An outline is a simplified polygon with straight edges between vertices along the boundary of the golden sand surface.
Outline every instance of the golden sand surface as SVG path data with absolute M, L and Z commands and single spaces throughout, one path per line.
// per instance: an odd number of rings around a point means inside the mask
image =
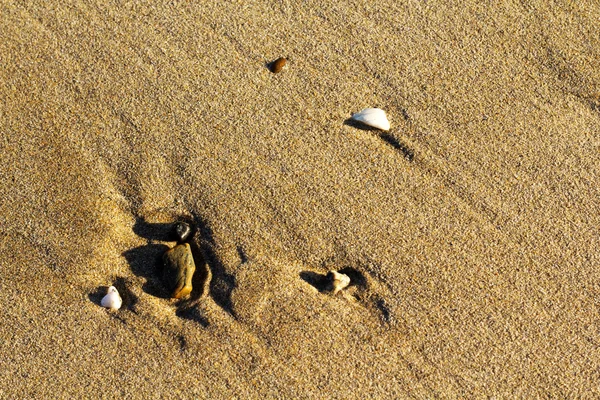
M 600 397 L 600 4 L 596 1 L 397 1 L 156 1 L 63 1 L 0 1 L 0 303 L 0 398 L 166 398 L 257 399 L 538 398 Z M 173 222 L 183 217 L 199 227 L 192 241 L 213 280 L 196 283 L 190 300 L 168 300 L 160 283 L 160 257 L 174 242 L 168 234 Z M 361 129 L 347 119 L 366 106 L 384 108 L 393 128 L 387 133 Z M 351 286 L 334 296 L 322 291 L 319 282 L 329 270 L 344 270 L 352 279 Z M 110 285 L 118 287 L 125 304 L 116 312 L 100 308 L 100 299 Z M 268 64 L 281 56 L 289 60 L 281 73 L 272 73 Z

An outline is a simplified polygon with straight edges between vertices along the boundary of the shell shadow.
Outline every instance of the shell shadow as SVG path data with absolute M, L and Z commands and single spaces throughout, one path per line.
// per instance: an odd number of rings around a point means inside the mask
M 368 131 L 381 132 L 381 130 L 370 126 L 363 123 L 359 121 L 357 121 L 351 118 L 349 118 L 344 121 L 344 125 L 350 126 L 364 131 Z
M 321 274 L 310 271 L 303 271 L 299 274 L 301 279 L 302 279 L 309 284 L 314 287 L 320 292 L 325 292 L 328 286 L 328 281 L 325 274 Z
M 382 140 L 391 146 L 396 150 L 402 153 L 405 158 L 409 161 L 413 161 L 414 157 L 414 151 L 401 142 L 391 134 L 384 132 L 380 132 L 379 136 Z
M 365 131 L 370 131 L 376 133 L 382 141 L 389 145 L 393 148 L 398 151 L 409 161 L 413 161 L 415 155 L 414 150 L 410 149 L 407 145 L 403 143 L 397 138 L 388 132 L 383 131 L 379 129 L 369 126 L 359 121 L 354 120 L 351 118 L 349 118 L 344 121 L 344 125 L 346 125 Z
M 350 279 L 348 287 L 344 290 L 348 295 L 352 296 L 365 307 L 376 312 L 384 323 L 391 324 L 396 322 L 391 305 L 387 302 L 386 298 L 374 291 L 377 286 L 373 287 L 365 274 L 358 269 L 348 266 L 337 270 L 337 272 L 347 275 Z M 311 271 L 301 271 L 299 277 L 317 289 L 321 293 L 326 294 L 329 292 L 330 284 L 326 274 L 322 274 Z
M 94 291 L 89 293 L 88 295 L 88 299 L 95 304 L 99 306 L 101 306 L 101 300 L 107 293 L 109 286 L 98 286 Z
M 356 286 L 362 289 L 366 289 L 368 285 L 367 280 L 364 274 L 357 269 L 352 267 L 345 267 L 338 270 L 339 273 L 347 275 L 350 279 L 349 287 Z

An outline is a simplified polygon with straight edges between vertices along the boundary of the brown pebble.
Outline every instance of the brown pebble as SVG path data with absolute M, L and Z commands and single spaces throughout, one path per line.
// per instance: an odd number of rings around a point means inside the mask
M 283 57 L 281 57 L 274 61 L 271 66 L 271 71 L 274 73 L 278 73 L 283 69 L 287 62 L 287 59 Z

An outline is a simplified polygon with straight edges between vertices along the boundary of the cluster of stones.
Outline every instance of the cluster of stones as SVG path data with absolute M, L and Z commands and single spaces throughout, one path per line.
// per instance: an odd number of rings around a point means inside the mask
M 186 241 L 190 237 L 192 230 L 188 223 L 182 222 L 177 222 L 174 227 L 174 230 L 178 240 L 178 244 L 163 255 L 164 268 L 163 271 L 163 281 L 172 298 L 179 299 L 187 297 L 192 292 L 192 280 L 196 267 L 190 246 Z

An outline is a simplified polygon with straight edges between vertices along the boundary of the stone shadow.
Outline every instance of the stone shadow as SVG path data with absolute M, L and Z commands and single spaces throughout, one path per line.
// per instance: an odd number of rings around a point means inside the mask
M 137 276 L 145 277 L 146 281 L 142 289 L 147 293 L 153 296 L 163 298 L 169 298 L 170 296 L 163 284 L 161 279 L 163 267 L 163 254 L 171 248 L 165 244 L 155 242 L 175 242 L 177 237 L 174 231 L 174 225 L 176 221 L 172 223 L 154 223 L 148 222 L 143 218 L 137 217 L 132 231 L 139 236 L 147 240 L 147 244 L 126 251 L 121 254 L 126 258 L 133 273 Z M 190 223 L 186 219 L 181 218 L 177 221 L 184 221 Z
M 140 237 L 141 237 L 150 241 L 161 241 L 165 242 L 172 241 L 176 241 L 177 239 L 173 229 L 175 222 L 171 223 L 152 223 L 148 222 L 143 218 L 137 217 L 133 228 L 133 232 Z
M 231 294 L 236 285 L 235 280 L 235 276 L 226 272 L 224 265 L 215 252 L 215 244 L 213 232 L 207 222 L 198 216 L 194 217 L 194 224 L 197 229 L 197 239 L 193 242 L 198 243 L 197 250 L 202 255 L 203 259 L 208 265 L 212 274 L 212 278 L 210 282 L 210 294 L 216 303 L 230 314 L 235 317 L 231 299 Z
M 147 293 L 153 296 L 163 298 L 169 298 L 169 295 L 163 285 L 160 278 L 163 266 L 162 259 L 163 254 L 170 248 L 166 245 L 162 244 L 155 244 L 149 243 L 149 244 L 131 249 L 121 253 L 126 259 L 132 271 L 136 276 L 140 276 L 146 279 L 142 289 Z
M 192 303 L 188 305 L 184 306 L 177 309 L 176 314 L 178 317 L 196 322 L 200 324 L 201 326 L 206 328 L 210 325 L 207 318 L 203 315 L 201 311 Z

